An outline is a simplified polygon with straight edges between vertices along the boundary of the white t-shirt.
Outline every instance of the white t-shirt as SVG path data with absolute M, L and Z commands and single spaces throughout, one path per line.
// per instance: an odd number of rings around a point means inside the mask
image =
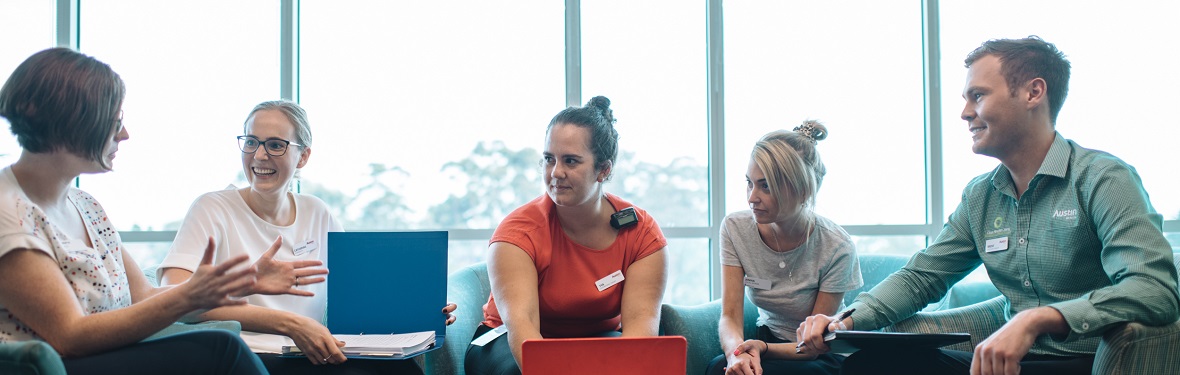
M 283 244 L 274 258 L 278 260 L 321 260 L 327 265 L 326 247 L 328 232 L 343 231 L 341 224 L 330 214 L 325 203 L 313 196 L 290 193 L 294 196 L 296 219 L 291 226 L 277 226 L 266 222 L 253 213 L 236 189 L 206 193 L 198 198 L 190 208 L 168 254 L 159 266 L 159 275 L 166 268 L 177 268 L 193 271 L 199 264 L 209 237 L 213 238 L 215 246 L 214 264 L 242 254 L 249 255 L 251 264 L 268 250 L 278 236 L 283 236 Z M 315 293 L 314 297 L 283 295 L 252 295 L 245 298 L 249 304 L 299 314 L 324 323 L 327 295 L 326 282 L 297 287 Z M 240 335 L 253 351 L 263 353 L 279 353 L 282 345 L 291 345 L 291 340 L 285 336 L 245 331 Z
M 721 265 L 742 267 L 746 276 L 771 283 L 768 291 L 747 286 L 747 295 L 759 311 L 758 324 L 767 326 L 775 336 L 795 342 L 797 326 L 807 317 L 811 315 L 819 292 L 842 293 L 864 286 L 855 249 L 850 237 L 842 228 L 826 218 L 816 215 L 815 228 L 805 243 L 793 250 L 785 252 L 775 252 L 761 239 L 752 212 L 748 210 L 728 214 L 721 229 Z
M 86 246 L 86 239 L 72 238 L 59 231 L 56 225 L 48 220 L 44 212 L 30 200 L 20 186 L 9 166 L 0 171 L 0 262 L 4 261 L 4 255 L 18 248 L 32 249 L 44 252 L 56 261 L 70 285 L 84 314 L 92 314 L 127 307 L 133 304 L 122 259 L 123 248 L 119 234 L 115 231 L 102 206 L 90 194 L 75 188 L 68 188 L 67 199 L 76 209 L 90 238 L 90 247 Z M 0 305 L 0 342 L 40 340 L 39 336 L 17 318 L 4 306 Z

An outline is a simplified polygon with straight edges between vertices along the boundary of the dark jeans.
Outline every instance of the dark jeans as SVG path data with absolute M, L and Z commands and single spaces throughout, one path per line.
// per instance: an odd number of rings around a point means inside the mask
M 464 365 L 465 373 L 469 375 L 521 375 L 521 371 L 512 354 L 507 332 L 483 346 L 469 345 L 465 355 Z M 474 340 L 493 328 L 480 324 L 477 328 L 472 339 Z
M 179 334 L 159 339 L 138 343 L 103 353 L 79 358 L 62 358 L 67 372 L 72 375 L 79 374 L 232 374 L 236 375 L 259 374 L 268 374 L 259 359 L 236 334 L 223 330 L 207 330 Z
M 843 374 L 969 374 L 973 355 L 971 352 L 939 349 L 894 349 L 861 350 L 849 356 L 844 363 Z M 1024 357 L 1020 364 L 1021 375 L 1050 374 L 1091 374 L 1094 356 L 1070 357 L 1030 354 Z
M 390 374 L 405 375 L 420 375 L 424 373 L 413 359 L 392 360 L 388 359 L 356 359 L 352 358 L 338 365 L 330 364 L 317 365 L 313 364 L 306 358 L 300 358 L 282 357 L 278 354 L 258 354 L 267 370 L 274 374 L 339 374 L 362 375 Z
M 815 360 L 808 361 L 790 360 L 762 360 L 763 375 L 780 375 L 793 374 L 834 375 L 839 374 L 844 357 L 830 353 L 818 356 Z M 710 375 L 724 374 L 727 361 L 725 353 L 714 358 L 707 367 L 705 374 Z M 788 343 L 792 341 L 778 338 L 772 334 L 769 328 L 765 326 L 759 326 L 756 332 L 756 339 L 769 343 Z

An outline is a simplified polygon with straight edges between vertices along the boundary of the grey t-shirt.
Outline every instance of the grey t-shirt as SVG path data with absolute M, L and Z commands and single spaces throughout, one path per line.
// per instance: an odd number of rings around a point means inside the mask
M 855 249 L 850 237 L 842 228 L 826 218 L 816 215 L 815 228 L 806 242 L 796 249 L 782 253 L 773 251 L 761 238 L 751 211 L 747 210 L 729 214 L 725 219 L 721 229 L 721 265 L 726 266 L 737 266 L 742 268 L 746 277 L 770 281 L 771 285 L 767 291 L 747 286 L 747 295 L 759 311 L 758 325 L 766 325 L 776 337 L 794 341 L 796 328 L 807 317 L 811 315 L 818 292 L 843 293 L 862 287 L 863 282 Z

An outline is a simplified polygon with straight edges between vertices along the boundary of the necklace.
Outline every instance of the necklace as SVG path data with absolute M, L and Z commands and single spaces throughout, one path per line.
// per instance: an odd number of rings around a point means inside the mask
M 775 244 L 777 248 L 781 249 L 782 247 L 776 230 L 772 227 L 770 227 L 770 229 L 775 240 Z M 780 269 L 786 267 L 785 261 L 780 261 L 779 265 Z M 790 272 L 788 277 L 790 277 L 792 272 L 794 271 Z
M 777 231 L 774 227 L 768 225 L 768 226 L 775 240 L 775 245 L 777 249 L 771 249 L 777 252 L 785 252 L 786 250 L 781 244 Z M 814 222 L 809 220 L 806 230 L 803 235 L 803 239 L 794 247 L 797 248 L 807 242 Z M 778 265 L 781 270 L 786 267 L 785 261 L 780 261 Z M 788 273 L 788 278 L 793 277 L 793 269 Z

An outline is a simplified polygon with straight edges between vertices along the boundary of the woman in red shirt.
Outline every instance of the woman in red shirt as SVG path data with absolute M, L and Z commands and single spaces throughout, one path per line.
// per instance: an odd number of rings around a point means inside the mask
M 543 155 L 545 194 L 518 208 L 503 220 L 490 241 L 488 269 L 492 293 L 484 309 L 484 319 L 475 336 L 500 335 L 483 346 L 469 346 L 464 368 L 468 374 L 520 374 L 521 345 L 527 339 L 600 336 L 658 336 L 660 304 L 666 282 L 665 238 L 654 220 L 647 213 L 603 189 L 603 184 L 609 180 L 617 155 L 617 135 L 609 99 L 598 95 L 583 107 L 570 107 L 557 114 L 548 125 Z

